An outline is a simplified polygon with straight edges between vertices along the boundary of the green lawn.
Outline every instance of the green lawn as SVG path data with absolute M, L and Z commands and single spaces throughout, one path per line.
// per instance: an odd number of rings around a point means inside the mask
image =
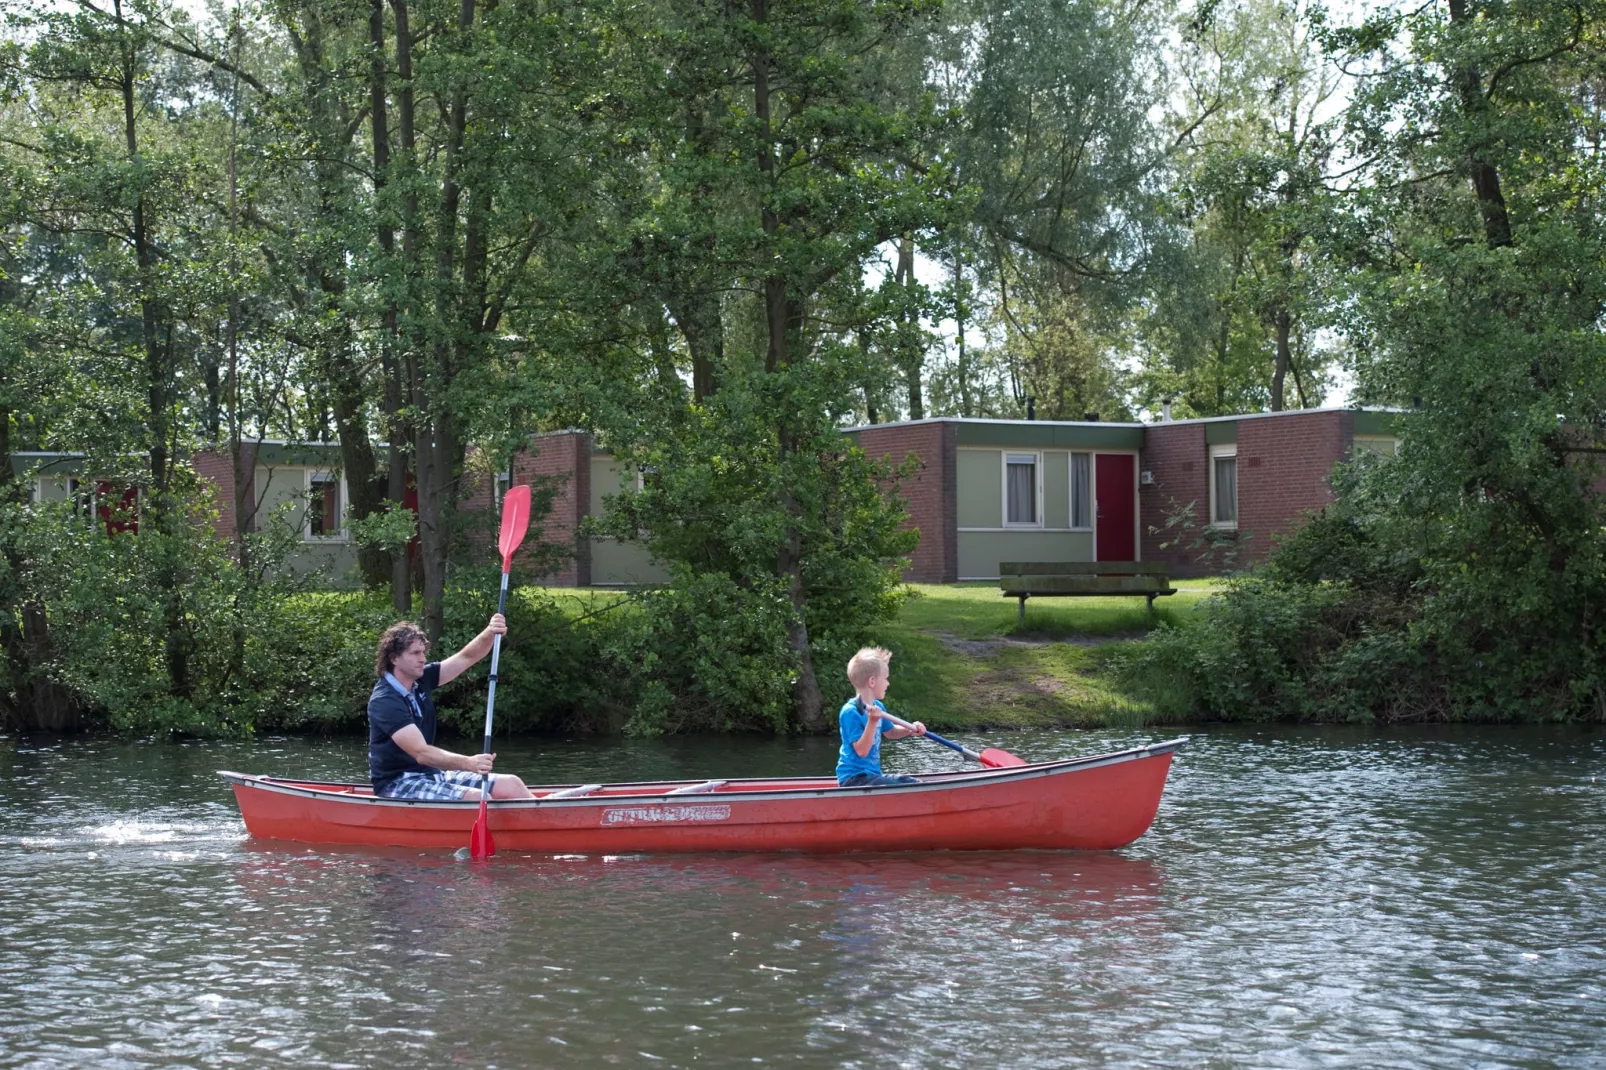
M 960 585 L 916 585 L 897 622 L 884 630 L 884 642 L 896 652 L 888 708 L 940 728 L 997 726 L 1139 724 L 1155 718 L 1153 707 L 1124 693 L 1107 669 L 1112 654 L 1124 643 L 1140 640 L 1149 626 L 1142 597 L 1028 599 L 1024 621 L 1017 619 L 1018 602 L 1003 597 L 995 584 Z M 1156 601 L 1156 618 L 1181 623 L 1219 584 L 1215 581 L 1175 581 L 1179 594 Z
M 1126 694 L 1108 668 L 1112 655 L 1126 644 L 1140 640 L 1151 626 L 1143 597 L 1047 598 L 1028 600 L 1024 620 L 1017 619 L 1018 601 L 1002 596 L 996 584 L 913 585 L 897 620 L 879 630 L 875 640 L 896 652 L 887 704 L 894 713 L 924 721 L 937 730 L 988 727 L 1133 725 L 1153 722 L 1158 716 L 1150 703 Z M 627 596 L 612 589 L 522 588 L 552 598 L 571 619 L 597 614 Z M 1155 619 L 1179 623 L 1191 616 L 1199 602 L 1221 587 L 1218 580 L 1173 580 L 1179 594 L 1156 600 Z M 822 689 L 829 698 L 847 687 L 837 670 L 820 667 Z

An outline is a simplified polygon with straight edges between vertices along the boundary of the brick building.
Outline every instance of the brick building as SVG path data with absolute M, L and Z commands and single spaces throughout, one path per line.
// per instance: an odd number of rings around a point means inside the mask
M 910 581 L 935 583 L 997 579 L 1000 561 L 1167 560 L 1177 576 L 1206 575 L 1263 560 L 1276 537 L 1298 528 L 1306 514 L 1332 500 L 1329 473 L 1358 448 L 1391 454 L 1397 446 L 1392 412 L 1377 410 L 1321 409 L 1139 424 L 942 418 L 853 428 L 848 433 L 870 455 L 900 460 L 912 453 L 919 459 L 919 471 L 902 489 L 921 542 L 905 575 Z M 1236 551 L 1200 559 L 1201 550 L 1189 546 L 1206 526 Z M 1193 532 L 1167 523 L 1192 507 Z
M 1206 575 L 1264 559 L 1276 537 L 1299 527 L 1305 515 L 1333 499 L 1329 479 L 1334 466 L 1360 448 L 1390 454 L 1398 446 L 1393 412 L 1361 409 L 1321 409 L 1142 424 L 942 418 L 858 427 L 844 433 L 870 455 L 901 462 L 913 454 L 918 464 L 900 490 L 920 539 L 905 574 L 910 581 L 939 583 L 997 579 L 1001 561 L 1167 561 L 1175 576 Z M 582 520 L 605 511 L 607 495 L 631 491 L 638 480 L 583 430 L 536 435 L 505 472 L 473 479 L 462 505 L 466 511 L 488 510 L 509 484 L 550 480 L 555 494 L 540 537 L 567 552 L 563 564 L 543 581 L 562 587 L 662 583 L 669 577 L 640 544 L 583 534 Z M 218 535 L 233 537 L 236 502 L 247 502 L 256 522 L 279 511 L 301 527 L 303 545 L 290 563 L 295 568 L 320 567 L 336 578 L 352 576 L 357 558 L 346 525 L 347 493 L 336 444 L 266 442 L 246 446 L 243 493 L 237 496 L 233 462 L 226 452 L 204 450 L 193 457 L 196 471 L 217 487 Z M 14 472 L 34 482 L 36 500 L 90 495 L 110 528 L 137 530 L 137 499 L 92 480 L 79 487 L 78 457 L 15 454 Z M 1195 529 L 1210 528 L 1235 551 L 1201 559 L 1195 535 L 1167 523 L 1190 508 Z

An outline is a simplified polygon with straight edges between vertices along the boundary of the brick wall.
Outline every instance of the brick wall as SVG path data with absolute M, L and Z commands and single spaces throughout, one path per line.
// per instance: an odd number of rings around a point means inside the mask
M 579 536 L 579 523 L 587 515 L 590 499 L 590 474 L 593 438 L 585 432 L 561 432 L 533 437 L 530 449 L 515 456 L 512 475 L 514 484 L 529 483 L 539 477 L 555 477 L 558 482 L 550 511 L 543 524 L 542 541 L 567 548 L 571 555 L 557 572 L 548 576 L 544 582 L 557 586 L 589 586 L 591 582 L 589 541 Z
M 587 586 L 591 584 L 589 542 L 578 535 L 579 525 L 587 512 L 590 493 L 590 461 L 592 454 L 592 436 L 586 433 L 569 431 L 532 436 L 530 448 L 513 456 L 512 485 L 531 483 L 541 477 L 554 477 L 557 482 L 550 513 L 543 519 L 532 517 L 532 525 L 541 524 L 540 541 L 565 548 L 569 554 L 559 569 L 542 577 L 540 582 L 554 586 Z M 494 511 L 489 480 L 478 476 L 459 504 L 464 512 Z M 514 561 L 527 562 L 537 543 L 532 531 Z M 494 541 L 496 526 L 489 529 Z
M 235 537 L 236 509 L 238 501 L 231 450 L 225 446 L 201 450 L 192 455 L 192 464 L 200 479 L 214 485 L 218 512 L 214 530 L 219 538 L 231 540 Z M 242 467 L 246 485 L 244 503 L 249 514 L 254 509 L 255 442 L 242 443 Z
M 1292 532 L 1303 524 L 1306 512 L 1322 508 L 1334 499 L 1329 477 L 1334 465 L 1345 458 L 1353 439 L 1354 413 L 1346 411 L 1327 411 L 1239 421 L 1238 425 L 1237 464 L 1239 487 L 1239 531 L 1244 538 L 1239 555 L 1240 564 L 1263 560 L 1274 546 L 1274 537 Z
M 1164 529 L 1168 518 L 1191 502 L 1195 503 L 1195 517 L 1201 525 L 1208 519 L 1208 473 L 1204 423 L 1161 423 L 1147 426 L 1139 465 L 1140 471 L 1152 474 L 1153 483 L 1139 485 L 1141 560 L 1171 563 L 1175 577 L 1207 575 L 1210 570 L 1192 562 L 1198 551 L 1186 548 L 1193 535 Z M 1161 544 L 1179 539 L 1182 544 L 1163 549 Z
M 1329 477 L 1333 466 L 1346 456 L 1353 440 L 1354 414 L 1347 411 L 1324 411 L 1239 420 L 1237 427 L 1238 528 L 1241 538 L 1234 567 L 1241 567 L 1264 559 L 1273 548 L 1275 538 L 1298 529 L 1307 512 L 1322 508 L 1333 499 Z M 1201 526 L 1209 520 L 1208 451 L 1203 423 L 1149 425 L 1140 468 L 1153 474 L 1154 484 L 1139 487 L 1144 560 L 1171 562 L 1178 577 L 1209 575 L 1223 572 L 1222 562 L 1197 562 L 1201 550 L 1187 547 L 1197 533 L 1155 532 L 1178 507 L 1195 501 L 1194 521 Z M 1182 544 L 1163 550 L 1160 543 L 1179 538 Z
M 887 458 L 901 464 L 911 452 L 919 458 L 919 469 L 899 487 L 910 516 L 905 526 L 920 531 L 920 541 L 903 576 L 909 582 L 950 583 L 957 581 L 957 476 L 955 464 L 956 426 L 948 421 L 866 428 L 858 433 L 858 443 L 871 458 Z

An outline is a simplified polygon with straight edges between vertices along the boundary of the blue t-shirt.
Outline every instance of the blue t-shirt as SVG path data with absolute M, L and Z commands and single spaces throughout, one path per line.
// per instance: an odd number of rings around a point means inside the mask
M 884 719 L 879 722 L 879 731 L 872 741 L 868 755 L 862 757 L 853 749 L 853 743 L 863 735 L 868 719 L 867 714 L 860 709 L 859 700 L 855 697 L 844 704 L 839 712 L 841 744 L 836 772 L 839 782 L 860 773 L 881 775 L 882 770 L 879 755 L 881 736 L 896 727 L 891 721 Z M 885 707 L 879 700 L 874 704 L 885 713 Z
M 439 685 L 441 665 L 437 662 L 428 664 L 408 695 L 403 694 L 388 674 L 377 680 L 368 702 L 370 778 L 376 794 L 381 794 L 384 787 L 405 772 L 435 773 L 440 771 L 419 763 L 391 739 L 396 732 L 410 725 L 418 726 L 426 743 L 433 744 L 436 732 L 436 709 L 429 694 Z

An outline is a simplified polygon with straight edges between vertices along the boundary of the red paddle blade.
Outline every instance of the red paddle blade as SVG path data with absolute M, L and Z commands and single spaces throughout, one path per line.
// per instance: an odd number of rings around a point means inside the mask
M 470 855 L 473 860 L 485 860 L 495 854 L 494 840 L 488 827 L 488 810 L 487 801 L 482 795 L 478 817 L 471 830 Z
M 980 753 L 980 762 L 985 766 L 995 768 L 1003 768 L 1023 766 L 1029 764 L 1022 759 L 1008 752 L 994 748 L 987 748 Z
M 531 506 L 531 491 L 529 485 L 519 485 L 508 488 L 503 501 L 501 527 L 498 546 L 503 560 L 503 572 L 509 571 L 512 555 L 524 539 L 528 528 Z

